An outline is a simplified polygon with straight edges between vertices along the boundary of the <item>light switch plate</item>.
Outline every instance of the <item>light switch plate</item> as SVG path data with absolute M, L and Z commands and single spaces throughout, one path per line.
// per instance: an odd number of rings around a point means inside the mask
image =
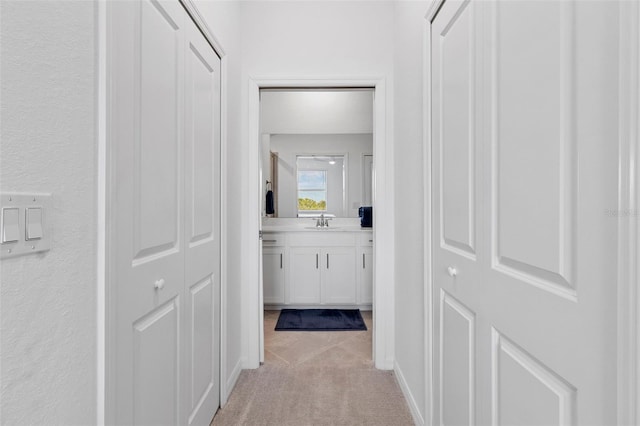
M 35 193 L 0 193 L 0 211 L 2 215 L 0 223 L 0 259 L 5 259 L 22 255 L 42 252 L 50 249 L 51 235 L 51 229 L 49 225 L 48 216 L 51 211 L 51 194 Z

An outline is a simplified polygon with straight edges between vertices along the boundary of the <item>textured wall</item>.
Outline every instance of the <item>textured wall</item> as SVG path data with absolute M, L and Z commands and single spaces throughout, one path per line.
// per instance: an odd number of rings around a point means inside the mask
M 397 1 L 395 5 L 395 38 L 394 49 L 395 79 L 395 121 L 396 179 L 395 183 L 396 233 L 396 362 L 404 377 L 422 417 L 425 417 L 424 320 L 427 310 L 424 305 L 423 200 L 423 110 L 422 106 L 423 98 L 422 34 L 428 3 L 421 1 Z
M 94 2 L 68 1 L 4 1 L 0 3 L 1 104 L 0 189 L 4 191 L 51 192 L 53 209 L 47 213 L 52 226 L 52 250 L 46 253 L 3 260 L 0 264 L 0 368 L 1 394 L 0 415 L 2 424 L 91 424 L 95 422 L 96 398 L 96 269 L 95 265 L 96 227 L 96 141 L 94 129 L 94 27 Z

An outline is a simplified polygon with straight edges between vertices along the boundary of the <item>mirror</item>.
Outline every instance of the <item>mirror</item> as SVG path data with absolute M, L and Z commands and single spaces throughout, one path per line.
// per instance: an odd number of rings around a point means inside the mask
M 337 217 L 358 217 L 358 207 L 372 205 L 373 141 L 373 89 L 306 89 L 260 89 L 260 111 L 262 195 L 262 216 L 286 218 L 324 216 Z

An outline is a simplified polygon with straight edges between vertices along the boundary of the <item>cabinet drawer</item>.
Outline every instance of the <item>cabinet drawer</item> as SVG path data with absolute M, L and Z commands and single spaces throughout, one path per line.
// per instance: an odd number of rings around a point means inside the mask
M 289 234 L 289 246 L 309 247 L 332 246 L 355 246 L 355 238 L 353 233 L 346 233 L 327 231 L 316 231 L 312 232 L 300 232 Z
M 285 244 L 285 236 L 284 234 L 274 233 L 265 233 L 264 232 L 262 241 L 263 247 L 272 246 L 284 246 Z
M 373 242 L 374 238 L 373 237 L 373 232 L 361 232 L 359 235 L 358 239 L 359 245 L 363 247 L 368 246 L 373 246 Z

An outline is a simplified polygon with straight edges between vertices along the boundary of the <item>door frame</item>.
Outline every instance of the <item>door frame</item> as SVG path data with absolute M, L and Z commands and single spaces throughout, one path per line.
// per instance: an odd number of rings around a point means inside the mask
M 113 261 L 117 248 L 114 243 L 114 208 L 113 203 L 116 175 L 113 169 L 113 152 L 114 144 L 110 138 L 112 125 L 110 112 L 112 107 L 110 95 L 113 69 L 109 50 L 113 44 L 110 0 L 98 0 L 96 7 L 96 120 L 95 128 L 97 143 L 97 189 L 96 193 L 97 213 L 96 223 L 97 227 L 96 268 L 97 279 L 96 312 L 96 425 L 105 425 L 113 418 L 114 396 L 113 382 L 115 351 L 114 345 L 115 339 L 114 320 L 115 298 L 113 293 L 115 271 Z M 221 61 L 221 104 L 220 108 L 221 120 L 221 131 L 220 208 L 221 231 L 220 238 L 220 310 L 219 314 L 220 334 L 219 350 L 220 394 L 220 408 L 226 404 L 230 391 L 227 387 L 226 354 L 227 338 L 226 329 L 227 269 L 227 159 L 228 155 L 227 144 L 227 57 L 221 44 L 198 10 L 193 0 L 176 0 L 182 5 Z
M 618 389 L 618 424 L 640 424 L 640 289 L 638 288 L 640 276 L 639 264 L 640 260 L 640 189 L 640 5 L 636 2 L 620 2 L 619 95 L 619 193 L 617 209 L 606 211 L 609 215 L 618 220 L 618 324 L 617 328 L 618 344 Z
M 445 0 L 431 0 L 424 19 L 423 26 L 423 118 L 424 125 L 423 138 L 423 167 L 424 237 L 423 243 L 424 257 L 424 320 L 424 354 L 425 412 L 423 416 L 426 424 L 439 424 L 439 419 L 435 418 L 433 407 L 434 401 L 434 385 L 433 381 L 434 367 L 434 350 L 433 341 L 434 335 L 433 296 L 433 276 L 432 269 L 433 259 L 431 242 L 433 234 L 432 225 L 432 191 L 431 166 L 432 162 L 431 111 L 431 85 L 432 81 L 431 64 L 431 24 Z
M 374 165 L 377 185 L 374 186 L 376 212 L 373 226 L 376 243 L 374 247 L 373 356 L 375 368 L 392 371 L 394 359 L 394 250 L 393 169 L 392 127 L 386 124 L 392 120 L 388 115 L 386 81 L 384 77 L 364 78 L 300 78 L 278 77 L 256 78 L 250 77 L 248 83 L 248 160 L 245 164 L 245 174 L 243 205 L 243 228 L 242 241 L 248 255 L 244 257 L 242 268 L 244 272 L 243 283 L 243 333 L 244 339 L 243 368 L 252 369 L 258 368 L 261 359 L 263 308 L 260 273 L 261 269 L 259 231 L 261 227 L 261 202 L 259 169 L 260 153 L 260 123 L 259 90 L 265 88 L 374 88 L 374 141 L 373 146 L 374 158 L 381 159 Z
M 620 32 L 619 65 L 620 69 L 619 98 L 620 113 L 618 150 L 619 166 L 619 188 L 618 206 L 606 212 L 618 219 L 618 244 L 619 256 L 617 268 L 618 316 L 617 332 L 618 340 L 617 356 L 618 424 L 631 425 L 640 423 L 640 291 L 638 287 L 640 276 L 640 226 L 638 222 L 640 215 L 640 3 L 620 1 Z M 423 106 L 425 127 L 423 160 L 424 174 L 424 242 L 425 264 L 424 282 L 425 330 L 425 417 L 433 424 L 437 423 L 433 411 L 433 355 L 433 297 L 432 252 L 431 245 L 432 231 L 431 148 L 432 144 L 431 131 L 431 23 L 446 0 L 431 0 L 423 26 Z

